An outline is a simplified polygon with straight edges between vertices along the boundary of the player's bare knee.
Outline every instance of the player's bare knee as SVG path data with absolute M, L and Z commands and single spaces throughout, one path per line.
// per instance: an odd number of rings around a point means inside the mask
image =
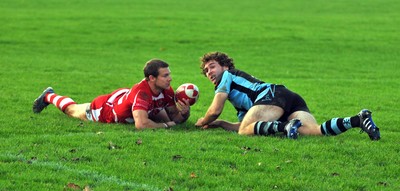
M 63 111 L 66 115 L 71 116 L 73 116 L 71 115 L 75 112 L 74 111 L 71 106 L 69 106 Z
M 246 132 L 244 130 L 240 128 L 238 131 L 238 134 L 241 135 L 247 135 L 243 132 Z
M 238 134 L 241 135 L 253 135 L 254 133 L 247 128 L 245 127 L 242 128 L 241 126 L 238 131 Z
M 79 108 L 75 106 L 70 106 L 68 107 L 64 110 L 64 112 L 65 114 L 71 117 L 76 118 L 80 118 L 81 114 L 79 111 Z

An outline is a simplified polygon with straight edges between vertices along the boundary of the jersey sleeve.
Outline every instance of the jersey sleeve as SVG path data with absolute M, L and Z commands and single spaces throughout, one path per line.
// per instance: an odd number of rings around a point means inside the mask
M 229 94 L 231 85 L 232 83 L 232 76 L 228 71 L 224 71 L 224 73 L 222 75 L 221 80 L 217 87 L 216 86 L 215 94 L 221 92 Z
M 150 95 L 146 92 L 142 90 L 140 90 L 135 94 L 134 95 L 132 109 L 133 110 L 144 110 L 148 111 L 150 107 L 150 103 L 152 103 L 152 96 Z

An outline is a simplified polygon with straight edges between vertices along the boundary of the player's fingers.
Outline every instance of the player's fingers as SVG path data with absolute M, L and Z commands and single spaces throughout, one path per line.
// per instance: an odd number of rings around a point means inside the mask
M 190 106 L 189 99 L 185 99 L 184 101 L 186 102 L 184 102 L 186 106 Z
M 176 103 L 176 106 L 179 111 L 182 111 L 182 107 L 181 103 L 177 102 L 179 103 Z
M 190 107 L 189 101 L 187 100 L 185 100 L 185 102 L 180 101 L 182 100 L 178 100 L 179 104 L 179 109 L 178 107 L 179 111 L 180 111 L 184 113 L 188 112 L 188 111 Z
M 184 101 L 180 100 L 178 100 L 179 104 L 181 104 L 183 106 L 188 106 L 189 107 L 190 106 L 189 99 L 184 99 Z

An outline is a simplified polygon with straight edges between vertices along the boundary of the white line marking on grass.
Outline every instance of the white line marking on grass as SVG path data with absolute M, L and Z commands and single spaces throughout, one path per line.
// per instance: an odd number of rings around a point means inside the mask
M 154 190 L 163 190 L 146 184 L 144 184 L 132 182 L 122 180 L 114 176 L 111 176 L 105 175 L 95 171 L 84 170 L 80 170 L 74 169 L 60 163 L 52 162 L 48 162 L 34 161 L 34 162 L 30 164 L 33 165 L 43 167 L 48 167 L 54 170 L 59 171 L 61 171 L 59 170 L 71 172 L 92 180 L 96 180 L 97 181 L 95 182 L 112 183 L 123 186 L 127 186 L 133 189 L 137 189 Z M 8 153 L 4 153 L 6 154 L 0 154 L 0 160 L 8 160 L 19 161 L 28 162 L 28 160 L 21 154 L 20 153 L 17 157 L 15 154 Z

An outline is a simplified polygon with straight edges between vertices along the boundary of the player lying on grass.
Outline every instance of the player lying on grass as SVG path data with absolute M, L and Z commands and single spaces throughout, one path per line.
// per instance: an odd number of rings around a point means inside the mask
M 48 87 L 33 103 L 33 113 L 39 113 L 50 104 L 54 104 L 59 109 L 67 115 L 76 118 L 86 121 L 86 120 L 107 123 L 134 123 L 137 129 L 150 128 L 162 128 L 174 126 L 178 123 L 182 123 L 186 121 L 190 114 L 190 108 L 188 100 L 175 102 L 174 99 L 174 91 L 170 85 L 172 80 L 171 76 L 171 72 L 167 63 L 161 60 L 153 59 L 145 63 L 144 72 L 145 78 L 131 88 L 121 88 L 116 90 L 110 94 L 98 96 L 90 103 L 77 104 L 71 98 L 62 96 L 55 94 L 52 88 Z
M 289 138 L 296 139 L 298 135 L 337 135 L 342 133 L 353 127 L 361 127 L 361 130 L 367 132 L 371 140 L 380 140 L 380 134 L 379 129 L 373 122 L 370 111 L 366 109 L 361 110 L 357 115 L 351 117 L 341 118 L 333 118 L 319 125 L 314 117 L 310 112 L 303 98 L 299 95 L 291 91 L 282 85 L 266 83 L 242 71 L 235 69 L 233 59 L 224 53 L 218 52 L 210 52 L 201 57 L 201 68 L 203 73 L 215 86 L 215 96 L 204 117 L 200 118 L 195 125 L 204 128 L 221 127 L 227 130 L 233 130 L 242 135 L 272 135 L 279 132 L 283 132 Z M 223 110 L 225 100 L 229 100 L 236 109 L 239 122 L 234 123 L 218 119 Z

